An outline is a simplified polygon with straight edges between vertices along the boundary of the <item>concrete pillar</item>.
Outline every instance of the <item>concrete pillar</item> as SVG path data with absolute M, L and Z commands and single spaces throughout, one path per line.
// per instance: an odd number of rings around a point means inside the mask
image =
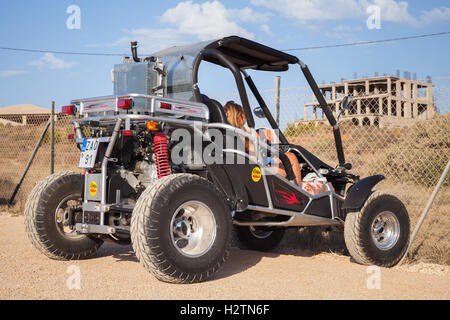
M 431 118 L 434 115 L 435 111 L 434 106 L 432 89 L 433 89 L 432 85 L 431 84 L 427 86 L 426 91 L 427 110 L 427 118 Z
M 348 96 L 349 94 L 349 90 L 348 83 L 345 83 L 344 86 L 344 96 Z M 350 111 L 348 108 L 346 111 L 345 109 L 345 115 L 347 116 L 351 114 L 349 113 Z
M 408 119 L 412 118 L 412 107 L 411 98 L 412 94 L 411 90 L 412 86 L 410 81 L 406 81 L 405 84 L 405 90 L 404 88 L 405 94 L 404 114 L 404 115 L 406 119 Z
M 401 117 L 401 109 L 402 91 L 402 85 L 400 80 L 397 80 L 396 83 L 396 115 L 397 117 Z
M 306 105 L 304 105 L 304 120 L 307 121 L 308 119 L 308 106 Z
M 27 125 L 27 117 L 28 116 L 24 115 L 22 117 L 22 123 L 23 125 Z
M 382 115 L 383 115 L 383 98 L 381 97 L 380 96 L 378 100 L 379 106 L 379 114 Z
M 416 80 L 412 85 L 412 89 L 413 111 L 413 118 L 418 118 L 418 103 L 416 102 L 418 98 L 418 85 Z
M 365 94 L 368 95 L 370 94 L 370 91 L 369 80 L 366 80 L 365 83 Z
M 391 116 L 392 112 L 391 108 L 392 106 L 392 102 L 391 98 L 392 92 L 392 82 L 391 78 L 388 78 L 387 81 L 387 92 L 388 96 L 387 101 L 387 105 L 388 111 L 387 115 L 390 116 Z

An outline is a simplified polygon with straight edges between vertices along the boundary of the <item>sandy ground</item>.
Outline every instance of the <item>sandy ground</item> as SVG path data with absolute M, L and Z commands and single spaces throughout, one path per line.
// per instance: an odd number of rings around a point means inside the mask
M 99 251 L 87 260 L 63 262 L 50 260 L 38 252 L 29 241 L 24 230 L 23 217 L 13 217 L 3 214 L 0 218 L 0 299 L 197 299 L 343 299 L 450 299 L 450 267 L 423 264 L 386 269 L 373 270 L 350 261 L 349 257 L 326 253 L 315 255 L 295 249 L 283 248 L 277 253 L 261 253 L 233 248 L 229 259 L 212 280 L 204 283 L 188 285 L 176 285 L 160 282 L 151 276 L 138 262 L 130 246 L 103 245 Z M 79 290 L 75 278 L 78 270 L 80 275 Z

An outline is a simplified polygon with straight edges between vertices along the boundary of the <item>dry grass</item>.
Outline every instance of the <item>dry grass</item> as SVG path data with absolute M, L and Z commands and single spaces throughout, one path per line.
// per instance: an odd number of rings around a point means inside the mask
M 450 265 L 450 187 L 444 187 L 440 192 L 414 242 L 411 251 L 403 263 L 410 264 L 421 262 Z M 310 227 L 297 230 L 290 230 L 287 234 L 282 245 L 288 248 L 292 248 L 309 251 L 313 254 L 317 254 L 323 252 L 328 252 L 341 255 L 348 255 L 345 245 L 342 230 L 331 228 Z M 433 188 L 422 188 L 418 186 L 405 184 L 389 185 L 388 180 L 379 185 L 376 189 L 394 194 L 404 202 L 408 209 L 411 222 L 411 233 L 412 233 L 421 215 L 432 192 Z
M 0 211 L 7 211 L 17 214 L 22 214 L 27 197 L 29 193 L 37 182 L 49 175 L 49 160 L 50 148 L 48 141 L 44 141 L 17 196 L 13 207 L 9 208 L 5 206 L 21 176 L 26 164 L 41 133 L 44 125 L 35 125 L 15 127 L 0 125 L 0 135 L 3 139 L 0 150 Z M 450 239 L 449 235 L 450 225 L 450 186 L 445 186 L 441 191 L 413 245 L 412 250 L 408 258 L 409 262 L 426 262 L 450 265 Z M 347 154 L 347 161 L 353 163 L 354 168 L 353 172 L 364 176 L 374 169 L 370 166 L 376 153 L 381 154 L 387 148 L 397 144 L 402 138 L 403 133 L 400 129 L 383 130 L 343 127 L 343 136 Z M 323 230 L 319 228 L 305 228 L 299 231 L 289 231 L 282 245 L 309 251 L 313 253 L 326 252 L 332 252 L 338 254 L 346 254 L 342 232 L 334 230 Z M 387 174 L 387 179 L 375 188 L 397 195 L 405 204 L 411 217 L 412 231 L 417 222 L 433 190 L 433 187 L 426 187 L 421 183 L 406 183 L 401 180 L 401 176 L 394 176 Z M 325 161 L 331 164 L 337 163 L 336 154 L 329 128 L 309 126 L 304 128 L 304 134 L 292 138 L 295 142 L 304 146 Z M 55 150 L 55 171 L 73 170 L 78 171 L 77 167 L 79 152 L 74 143 L 63 138 L 68 131 L 68 121 L 59 121 L 55 130 L 59 133 Z M 448 147 L 440 146 L 442 153 L 448 157 Z M 392 168 L 385 167 L 380 169 L 379 173 L 391 172 Z M 422 162 L 413 162 L 410 166 L 427 166 Z M 438 179 L 440 173 L 434 173 L 434 180 Z M 427 129 L 428 135 L 432 134 L 433 130 Z M 407 133 L 412 134 L 410 129 Z

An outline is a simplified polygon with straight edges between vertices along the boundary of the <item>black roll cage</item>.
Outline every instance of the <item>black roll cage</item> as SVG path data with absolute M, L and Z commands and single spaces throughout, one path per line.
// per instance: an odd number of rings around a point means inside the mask
M 283 145 L 289 145 L 289 143 L 276 122 L 250 76 L 246 72 L 243 67 L 241 70 L 227 55 L 216 49 L 204 48 L 197 56 L 194 62 L 192 75 L 194 96 L 197 101 L 201 103 L 202 99 L 198 83 L 198 73 L 201 62 L 204 60 L 209 62 L 216 61 L 222 66 L 229 69 L 232 73 L 235 79 L 239 94 L 244 110 L 248 125 L 251 129 L 255 127 L 255 123 L 242 77 L 241 73 L 244 74 L 246 82 L 263 111 L 266 118 L 274 130 L 278 130 L 280 140 Z M 320 106 L 333 129 L 335 144 L 340 168 L 345 168 L 346 164 L 340 129 L 331 109 L 328 105 L 309 69 L 307 65 L 302 62 L 298 58 L 294 57 L 297 64 L 299 64 L 302 71 Z M 259 69 L 257 67 L 248 69 Z M 286 71 L 284 70 L 276 70 L 279 71 Z

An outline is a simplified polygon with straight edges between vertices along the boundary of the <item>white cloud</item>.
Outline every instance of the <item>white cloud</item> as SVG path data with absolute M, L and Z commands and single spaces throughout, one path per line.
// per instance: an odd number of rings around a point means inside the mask
M 138 53 L 139 55 L 146 54 L 151 54 L 159 50 L 173 46 L 186 44 L 198 40 L 194 37 L 181 32 L 177 29 L 171 28 L 160 29 L 140 28 L 141 29 L 125 30 L 124 31 L 127 35 L 117 41 L 112 45 L 125 46 L 129 46 L 131 41 L 138 41 L 139 46 Z
M 450 8 L 446 7 L 442 7 L 438 8 L 435 8 L 431 10 L 427 11 L 423 11 L 421 16 L 420 16 L 419 20 L 421 24 L 428 24 L 446 22 L 450 21 Z
M 260 29 L 266 33 L 267 35 L 272 36 L 274 35 L 270 28 L 267 24 L 262 24 L 260 27 Z
M 286 17 L 294 19 L 298 22 L 305 24 L 309 23 L 313 21 L 319 22 L 330 21 L 340 21 L 360 19 L 364 22 L 368 16 L 366 10 L 369 5 L 375 5 L 380 7 L 382 21 L 401 23 L 406 23 L 412 25 L 419 25 L 428 24 L 450 20 L 450 8 L 445 7 L 435 8 L 429 11 L 424 11 L 420 17 L 414 17 L 409 11 L 408 1 L 388 0 L 333 0 L 335 1 L 324 0 L 251 0 L 251 3 L 256 6 L 262 6 L 277 11 Z
M 219 1 L 207 2 L 200 4 L 193 3 L 192 1 L 180 2 L 175 8 L 168 9 L 161 17 L 161 22 L 167 22 L 177 27 L 179 31 L 188 34 L 197 36 L 201 40 L 206 40 L 229 35 L 239 35 L 250 38 L 255 36 L 232 20 L 234 16 L 238 20 L 251 15 L 249 8 L 241 10 L 226 9 Z
M 325 32 L 325 35 L 330 38 L 342 40 L 346 40 L 353 39 L 353 35 L 355 30 L 359 30 L 356 28 L 352 28 L 348 26 L 342 25 L 338 26 L 330 29 Z
M 246 7 L 242 9 L 227 9 L 227 13 L 226 13 L 229 19 L 235 19 L 239 21 L 254 23 L 258 23 L 265 22 L 269 20 L 269 14 L 267 13 L 262 13 L 256 12 L 252 9 L 248 7 Z
M 50 69 L 54 70 L 59 69 L 68 69 L 72 67 L 72 66 L 76 64 L 75 62 L 67 62 L 61 59 L 55 57 L 53 53 L 45 53 L 40 59 L 33 61 L 30 62 L 29 65 L 37 67 L 39 69 Z
M 408 6 L 408 2 L 404 1 L 386 0 L 374 0 L 374 4 L 380 7 L 381 11 L 381 19 L 385 21 L 391 22 L 408 23 L 415 23 L 415 18 L 409 13 Z M 363 6 L 368 7 L 367 1 L 361 1 Z
M 276 11 L 287 17 L 292 18 L 302 23 L 306 23 L 312 21 L 318 21 L 339 20 L 354 16 L 362 16 L 366 12 L 362 8 L 358 0 L 337 0 L 333 1 L 325 0 L 317 0 L 313 1 L 309 0 L 251 0 L 252 4 L 259 6 L 263 6 Z
M 248 7 L 240 8 L 227 8 L 219 1 L 215 0 L 201 3 L 201 4 L 190 1 L 179 2 L 175 7 L 167 10 L 159 17 L 159 21 L 163 28 L 144 28 L 128 30 L 123 31 L 127 34 L 112 45 L 129 46 L 130 41 L 137 40 L 140 46 L 139 52 L 149 54 L 164 48 L 200 41 L 208 40 L 233 35 L 237 35 L 252 39 L 256 36 L 247 30 L 239 24 L 240 22 L 251 23 L 262 23 L 268 21 L 270 14 L 259 13 Z
M 18 75 L 26 74 L 27 72 L 28 71 L 20 70 L 6 70 L 4 71 L 0 71 L 0 78 L 5 78 Z

